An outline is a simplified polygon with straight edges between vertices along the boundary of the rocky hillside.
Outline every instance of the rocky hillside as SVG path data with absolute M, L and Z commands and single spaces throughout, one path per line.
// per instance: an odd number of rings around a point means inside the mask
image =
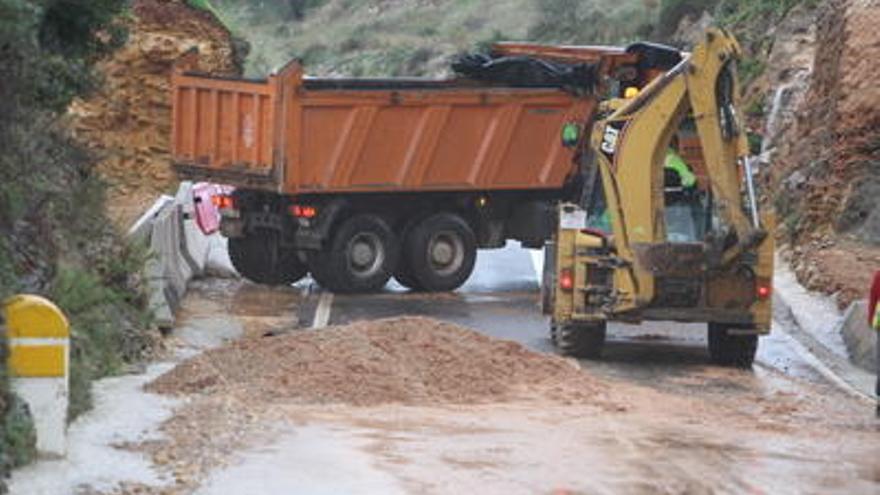
M 770 66 L 777 69 L 766 94 L 768 151 L 766 177 L 768 187 L 777 192 L 775 204 L 793 264 L 802 282 L 814 289 L 838 294 L 841 305 L 864 296 L 874 269 L 880 268 L 880 87 L 877 83 L 880 70 L 874 59 L 880 48 L 880 33 L 874 28 L 880 20 L 880 3 L 856 0 L 836 0 L 823 3 L 811 11 L 796 11 L 791 17 L 796 28 L 784 33 L 770 52 Z
M 173 63 L 189 48 L 199 49 L 200 69 L 211 73 L 230 75 L 240 74 L 244 54 L 227 29 L 210 13 L 189 8 L 183 1 L 155 0 L 135 0 L 131 6 L 131 13 L 122 20 L 129 34 L 125 44 L 95 66 L 102 75 L 103 83 L 97 91 L 84 98 L 75 99 L 69 108 L 68 117 L 77 140 L 94 153 L 98 160 L 97 169 L 109 185 L 107 207 L 116 223 L 124 227 L 130 225 L 159 194 L 175 191 L 177 181 L 169 163 L 171 121 L 169 77 Z

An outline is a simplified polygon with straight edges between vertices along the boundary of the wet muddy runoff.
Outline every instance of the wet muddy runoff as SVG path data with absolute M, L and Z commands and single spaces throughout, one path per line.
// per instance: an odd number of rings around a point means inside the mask
M 152 434 L 114 447 L 146 459 L 154 475 L 90 487 L 86 478 L 69 493 L 136 494 L 417 493 L 633 493 L 877 493 L 880 488 L 880 424 L 872 417 L 872 408 L 829 385 L 791 354 L 778 336 L 767 340 L 752 371 L 709 366 L 701 328 L 687 333 L 669 325 L 612 328 L 608 355 L 599 362 L 580 362 L 552 354 L 546 335 L 546 323 L 537 309 L 537 292 L 520 281 L 506 288 L 478 287 L 454 294 L 434 295 L 412 294 L 393 287 L 381 295 L 334 297 L 325 328 L 312 328 L 321 293 L 307 282 L 288 288 L 266 288 L 238 280 L 204 280 L 193 283 L 169 341 L 175 350 L 174 365 L 138 390 L 141 395 L 174 404 Z

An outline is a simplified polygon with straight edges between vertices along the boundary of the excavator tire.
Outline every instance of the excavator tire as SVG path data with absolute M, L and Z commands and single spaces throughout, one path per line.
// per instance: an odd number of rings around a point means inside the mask
M 710 359 L 714 364 L 742 368 L 750 368 L 753 364 L 758 345 L 758 336 L 754 334 L 733 334 L 729 330 L 744 329 L 733 325 L 710 323 L 708 331 L 708 344 Z
M 603 350 L 606 337 L 606 322 L 601 323 L 583 324 L 567 324 L 554 327 L 552 338 L 559 350 L 565 355 L 579 358 L 590 359 L 598 359 L 601 355 Z
M 256 231 L 243 238 L 229 238 L 228 249 L 231 261 L 236 270 L 246 278 L 256 283 L 267 285 L 289 285 L 303 278 L 308 272 L 307 266 L 301 262 L 293 250 L 284 250 L 279 247 L 276 234 L 268 231 Z

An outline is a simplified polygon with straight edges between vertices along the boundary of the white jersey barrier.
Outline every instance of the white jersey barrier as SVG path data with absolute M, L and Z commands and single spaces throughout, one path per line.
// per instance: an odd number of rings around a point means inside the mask
M 841 324 L 840 331 L 848 351 L 850 359 L 853 363 L 869 371 L 876 371 L 880 365 L 877 361 L 877 354 L 875 350 L 875 342 L 877 331 L 868 326 L 867 315 L 868 300 L 862 300 L 852 303 L 845 314 Z
M 146 265 L 146 273 L 151 292 L 150 305 L 161 328 L 171 328 L 174 323 L 174 314 L 184 296 L 188 282 L 193 278 L 204 275 L 210 260 L 229 258 L 225 252 L 219 257 L 216 250 L 225 250 L 225 244 L 217 232 L 206 235 L 200 228 L 196 217 L 197 213 L 193 195 L 194 187 L 191 182 L 182 182 L 174 198 L 163 196 L 141 217 L 129 231 L 129 237 L 136 242 L 141 242 L 148 246 L 152 254 Z M 212 214 L 212 210 L 203 208 L 197 214 Z M 221 270 L 212 271 L 235 272 L 225 265 Z

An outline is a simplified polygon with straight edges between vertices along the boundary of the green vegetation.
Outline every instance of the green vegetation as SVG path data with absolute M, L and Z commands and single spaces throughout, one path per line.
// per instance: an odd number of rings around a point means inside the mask
M 698 18 L 705 12 L 711 12 L 718 3 L 719 0 L 662 0 L 660 6 L 660 11 L 655 32 L 660 38 L 665 39 L 673 35 L 683 19 L 689 17 L 694 19 Z
M 125 245 L 105 218 L 103 186 L 92 169 L 92 157 L 72 142 L 61 117 L 72 99 L 93 89 L 98 81 L 90 66 L 101 56 L 124 42 L 126 31 L 115 20 L 128 4 L 127 0 L 0 0 L 0 107 L 0 232 L 0 299 L 17 292 L 41 293 L 55 300 L 68 315 L 73 325 L 72 375 L 70 419 L 88 408 L 90 380 L 118 371 L 122 363 L 137 358 L 146 346 L 144 330 L 149 324 L 138 273 L 143 256 Z M 5 469 L 29 460 L 32 454 L 32 431 L 28 425 L 26 410 L 7 390 L 4 370 L 0 384 L 0 480 Z
M 549 43 L 582 44 L 623 44 L 641 39 L 650 38 L 655 28 L 658 12 L 658 5 L 652 1 L 619 1 L 615 2 L 606 0 L 585 1 L 575 0 L 546 0 L 539 2 L 540 12 L 538 19 L 529 30 L 529 39 Z
M 771 45 L 761 40 L 772 22 L 777 22 L 795 6 L 817 0 L 754 0 L 743 2 L 728 0 L 498 0 L 440 0 L 427 4 L 413 0 L 380 3 L 352 0 L 292 0 L 284 2 L 265 2 L 257 0 L 212 0 L 219 16 L 229 21 L 237 35 L 246 38 L 253 49 L 245 67 L 249 76 L 263 76 L 295 57 L 307 63 L 309 73 L 317 75 L 376 76 L 439 76 L 447 73 L 449 57 L 458 52 L 486 47 L 490 42 L 524 40 L 551 43 L 580 44 L 624 44 L 638 40 L 669 42 L 685 17 L 697 21 L 706 11 L 721 25 L 734 29 L 743 40 L 747 51 L 754 59 L 747 61 L 744 71 L 747 81 L 758 77 L 763 70 L 762 52 Z
M 528 38 L 528 28 L 537 17 L 541 2 L 534 0 L 499 0 L 491 2 L 476 0 L 442 0 L 427 4 L 413 0 L 397 2 L 370 2 L 346 0 L 323 0 L 282 2 L 282 9 L 278 10 L 275 3 L 246 0 L 214 0 L 214 4 L 232 21 L 238 34 L 246 38 L 252 48 L 246 67 L 248 75 L 256 76 L 265 75 L 293 58 L 299 58 L 307 62 L 309 73 L 317 75 L 378 76 L 400 75 L 435 76 L 447 73 L 449 57 L 487 40 L 522 40 Z
M 0 366 L 0 493 L 6 493 L 6 488 L 3 482 L 3 478 L 11 469 L 29 463 L 35 456 L 35 449 L 36 439 L 33 424 L 26 405 L 11 392 L 5 366 Z M 0 363 L 5 363 L 8 355 L 8 350 L 3 327 L 3 317 L 0 313 Z
M 141 309 L 146 301 L 131 299 L 141 294 L 133 291 L 122 291 L 112 282 L 114 274 L 106 273 L 102 279 L 95 272 L 61 264 L 53 282 L 50 297 L 69 316 L 71 324 L 71 374 L 69 418 L 73 418 L 92 407 L 90 381 L 101 377 L 116 374 L 122 370 L 125 363 L 142 359 L 150 344 L 147 334 L 139 330 L 150 326 L 149 314 Z M 124 277 L 131 273 L 127 264 L 143 266 L 139 253 L 121 253 L 123 263 L 114 263 L 119 271 L 115 275 Z

